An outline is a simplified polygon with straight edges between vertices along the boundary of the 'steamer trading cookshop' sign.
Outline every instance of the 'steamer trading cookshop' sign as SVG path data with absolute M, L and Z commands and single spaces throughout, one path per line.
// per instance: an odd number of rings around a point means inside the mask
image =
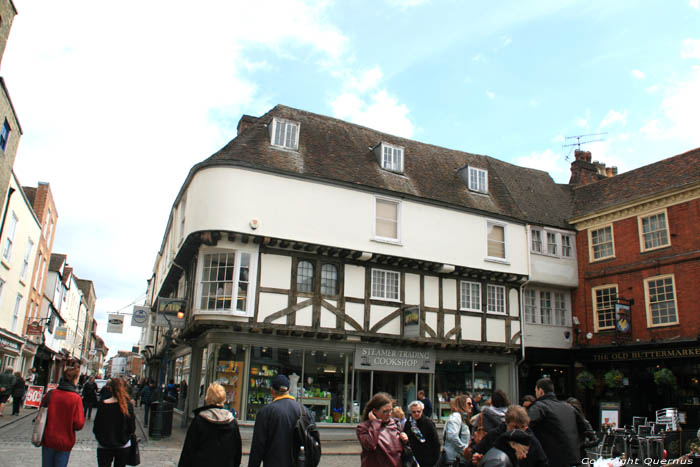
M 436 356 L 433 350 L 419 350 L 385 347 L 381 347 L 358 345 L 355 354 L 355 368 L 361 370 L 389 371 L 393 372 L 412 373 L 434 373 Z

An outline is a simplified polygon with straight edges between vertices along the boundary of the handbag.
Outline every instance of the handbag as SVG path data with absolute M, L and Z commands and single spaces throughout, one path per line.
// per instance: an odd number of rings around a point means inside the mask
M 140 463 L 140 452 L 138 443 L 138 439 L 135 434 L 132 434 L 130 438 L 130 445 L 128 448 L 128 454 L 126 464 L 132 466 L 138 466 Z
M 410 446 L 405 443 L 403 446 L 401 463 L 402 467 L 420 467 L 416 459 Z
M 48 412 L 48 406 L 50 401 L 51 391 L 49 391 L 41 405 L 37 414 L 33 421 L 34 425 L 32 431 L 31 442 L 34 446 L 39 447 L 42 445 L 43 438 L 47 420 Z
M 454 460 L 450 461 L 447 460 L 447 455 L 445 450 L 443 449 L 441 452 L 437 462 L 434 467 L 459 467 L 459 458 L 455 458 Z

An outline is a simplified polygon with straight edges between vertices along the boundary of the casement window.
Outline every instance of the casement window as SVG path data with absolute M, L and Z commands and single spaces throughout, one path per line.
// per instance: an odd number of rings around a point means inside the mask
M 339 293 L 338 286 L 338 269 L 336 265 L 330 264 L 323 264 L 321 270 L 321 295 L 336 295 Z
M 382 142 L 381 147 L 381 167 L 386 170 L 399 173 L 403 172 L 404 149 L 402 147 L 390 145 Z
M 555 256 L 558 254 L 558 250 L 557 239 L 558 234 L 556 233 L 551 232 L 547 232 L 547 251 L 549 255 L 551 255 Z
M 27 245 L 25 251 L 21 273 L 21 278 L 24 282 L 26 280 L 28 269 L 29 271 L 29 263 L 34 244 L 32 240 L 28 239 Z
M 334 264 L 322 264 L 309 260 L 303 259 L 298 261 L 297 268 L 296 291 L 303 293 L 318 293 L 317 284 L 315 280 L 316 272 L 319 267 L 321 272 L 320 283 L 320 293 L 323 295 L 338 295 L 339 291 L 339 279 L 338 266 Z
M 376 240 L 397 243 L 400 241 L 400 202 L 384 198 L 377 197 L 375 200 L 375 211 L 374 236 Z
M 565 326 L 567 325 L 567 312 L 566 297 L 564 293 L 554 292 L 554 325 Z
M 488 193 L 488 172 L 485 170 L 473 167 L 469 167 L 469 179 L 468 186 L 469 190 L 470 190 L 482 193 Z
M 400 300 L 399 284 L 400 280 L 400 274 L 399 272 L 376 269 L 372 269 L 371 294 L 372 299 Z
M 277 118 L 274 118 L 272 125 L 272 138 L 271 145 L 293 150 L 298 150 L 299 127 L 299 123 Z
M 545 291 L 540 291 L 540 305 L 541 319 L 541 323 L 545 325 L 552 325 L 552 305 L 551 292 Z
M 527 323 L 534 324 L 538 324 L 537 313 L 537 292 L 534 290 L 524 290 L 524 301 L 525 319 Z
M 533 229 L 531 232 L 531 248 L 532 252 L 538 253 L 542 253 L 542 231 Z
M 11 128 L 6 118 L 4 122 L 2 129 L 0 132 L 0 147 L 4 152 L 6 149 L 9 138 L 11 130 Z
M 647 322 L 649 327 L 662 326 L 674 324 L 678 323 L 674 277 L 673 275 L 667 275 L 649 278 L 644 281 L 647 313 Z
M 299 261 L 297 267 L 297 292 L 301 292 L 312 293 L 313 291 L 314 265 L 309 261 L 304 261 Z
M 561 237 L 562 241 L 562 257 L 572 257 L 572 236 L 568 235 L 563 235 L 563 233 Z
M 644 217 L 639 217 L 640 240 L 641 246 L 641 251 L 647 251 L 664 247 L 670 245 L 670 238 L 668 231 L 667 217 L 665 212 L 660 212 Z
M 464 281 L 460 281 L 460 309 L 468 311 L 482 311 L 481 304 L 481 284 L 479 283 Z
M 18 219 L 15 213 L 13 211 L 7 231 L 7 234 L 3 251 L 2 255 L 5 260 L 9 261 L 11 258 L 12 250 Z
M 617 301 L 618 290 L 617 285 L 606 285 L 592 288 L 594 312 L 594 322 L 596 331 L 615 328 L 615 305 Z
M 506 311 L 505 306 L 505 287 L 501 286 L 491 285 L 487 285 L 487 312 L 505 314 Z
M 17 295 L 13 313 L 12 321 L 11 326 L 11 330 L 13 333 L 16 332 L 17 325 L 19 321 L 19 315 L 21 307 L 21 304 L 23 297 L 22 295 L 18 293 Z
M 250 315 L 252 311 L 251 300 L 253 292 L 251 281 L 255 276 L 254 265 L 251 261 L 252 256 L 251 252 L 233 250 L 215 249 L 204 249 L 200 262 L 199 295 L 199 311 L 204 312 L 229 313 Z
M 488 222 L 487 227 L 487 235 L 488 239 L 487 244 L 487 257 L 502 260 L 506 259 L 505 230 L 505 225 L 492 222 Z
M 590 255 L 591 261 L 599 260 L 615 256 L 614 255 L 614 250 L 613 231 L 612 224 L 601 228 L 589 231 Z

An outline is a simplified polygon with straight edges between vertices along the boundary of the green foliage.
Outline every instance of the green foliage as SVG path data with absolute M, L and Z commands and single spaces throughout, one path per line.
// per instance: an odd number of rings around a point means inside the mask
M 657 386 L 667 386 L 672 388 L 676 388 L 677 382 L 676 384 L 676 379 L 672 372 L 667 368 L 662 368 L 654 372 L 654 380 Z
M 607 388 L 612 389 L 620 389 L 623 385 L 623 380 L 624 376 L 622 372 L 618 370 L 613 369 L 605 373 L 604 378 L 605 384 Z
M 576 377 L 576 382 L 579 389 L 583 390 L 588 389 L 590 390 L 594 388 L 595 384 L 595 378 L 593 374 L 586 370 L 582 370 Z

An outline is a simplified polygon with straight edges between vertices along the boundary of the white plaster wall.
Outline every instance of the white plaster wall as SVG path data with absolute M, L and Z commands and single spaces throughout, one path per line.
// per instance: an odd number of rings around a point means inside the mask
M 406 200 L 401 203 L 401 245 L 379 242 L 373 239 L 373 218 L 375 198 L 373 194 L 345 188 L 231 167 L 212 167 L 201 170 L 195 174 L 187 191 L 185 233 L 201 230 L 219 230 L 243 232 L 253 232 L 249 225 L 250 219 L 259 219 L 260 225 L 254 234 L 298 240 L 380 254 L 385 254 L 498 271 L 528 274 L 527 236 L 523 225 L 506 223 L 507 263 L 486 261 L 487 235 L 487 217 Z M 445 242 L 444 231 L 459 233 L 459 242 Z M 319 213 L 323 214 L 323 228 L 319 228 Z M 440 226 L 433 229 L 425 226 Z
M 345 307 L 345 314 L 352 318 L 361 326 L 363 326 L 364 320 L 364 304 L 346 302 Z M 345 322 L 345 330 L 351 331 L 356 329 L 349 324 Z
M 426 311 L 425 316 L 426 325 L 430 328 L 437 333 L 438 313 L 432 312 L 427 312 Z
M 509 312 L 510 316 L 516 317 L 520 315 L 519 310 L 520 305 L 518 293 L 518 289 L 514 288 L 510 288 L 508 294 L 509 292 Z
M 260 293 L 258 315 L 258 321 L 263 322 L 266 317 L 287 307 L 288 299 L 288 295 L 269 293 Z M 282 323 L 286 323 L 286 318 L 283 318 Z
M 345 265 L 344 287 L 345 297 L 364 298 L 365 280 L 365 268 L 363 267 L 351 265 Z
M 261 282 L 260 286 L 265 287 L 284 289 L 290 289 L 291 285 L 292 260 L 290 256 L 267 254 L 261 254 Z
M 455 326 L 455 315 L 453 314 L 447 314 L 447 312 L 444 316 L 444 333 L 445 335 L 452 330 Z
M 370 329 L 377 323 L 396 310 L 396 307 L 379 306 L 373 305 L 370 309 Z M 398 316 L 380 329 L 376 331 L 380 333 L 400 335 L 400 321 Z
M 295 321 L 296 325 L 303 326 L 311 326 L 313 322 L 313 305 L 309 304 L 309 305 L 301 309 L 296 311 L 296 316 Z M 297 304 L 309 300 L 309 297 L 297 297 Z M 278 320 L 274 321 L 275 324 L 284 324 L 284 322 L 278 323 Z
M 439 278 L 434 276 L 425 276 L 424 279 L 425 292 L 424 293 L 424 302 L 425 306 L 437 308 L 439 307 Z
M 470 340 L 475 341 L 481 341 L 481 318 L 476 316 L 466 315 L 461 316 L 462 335 L 462 339 Z
M 407 273 L 405 276 L 405 303 L 412 305 L 420 305 L 420 275 Z
M 456 310 L 457 308 L 456 293 L 457 281 L 452 279 L 443 280 L 443 305 L 444 309 Z
M 505 327 L 505 320 L 497 319 L 491 319 L 487 318 L 486 323 L 486 334 L 488 342 L 506 342 Z
M 540 347 L 547 348 L 568 349 L 572 347 L 572 337 L 573 333 L 570 327 L 566 326 L 535 325 L 528 323 L 524 323 L 525 347 Z M 566 338 L 567 331 L 569 334 L 569 338 Z
M 322 306 L 320 316 L 320 326 L 323 328 L 330 328 L 335 329 L 336 325 L 336 315 L 327 309 Z M 328 303 L 337 308 L 337 301 L 333 300 L 326 300 Z
M 560 258 L 537 254 L 530 253 L 531 269 L 531 275 L 530 280 L 533 282 L 558 286 L 571 287 L 578 287 L 578 275 L 577 262 L 575 258 Z M 576 237 L 572 234 L 572 238 Z
M 520 330 L 520 321 L 511 321 L 511 340 Z

